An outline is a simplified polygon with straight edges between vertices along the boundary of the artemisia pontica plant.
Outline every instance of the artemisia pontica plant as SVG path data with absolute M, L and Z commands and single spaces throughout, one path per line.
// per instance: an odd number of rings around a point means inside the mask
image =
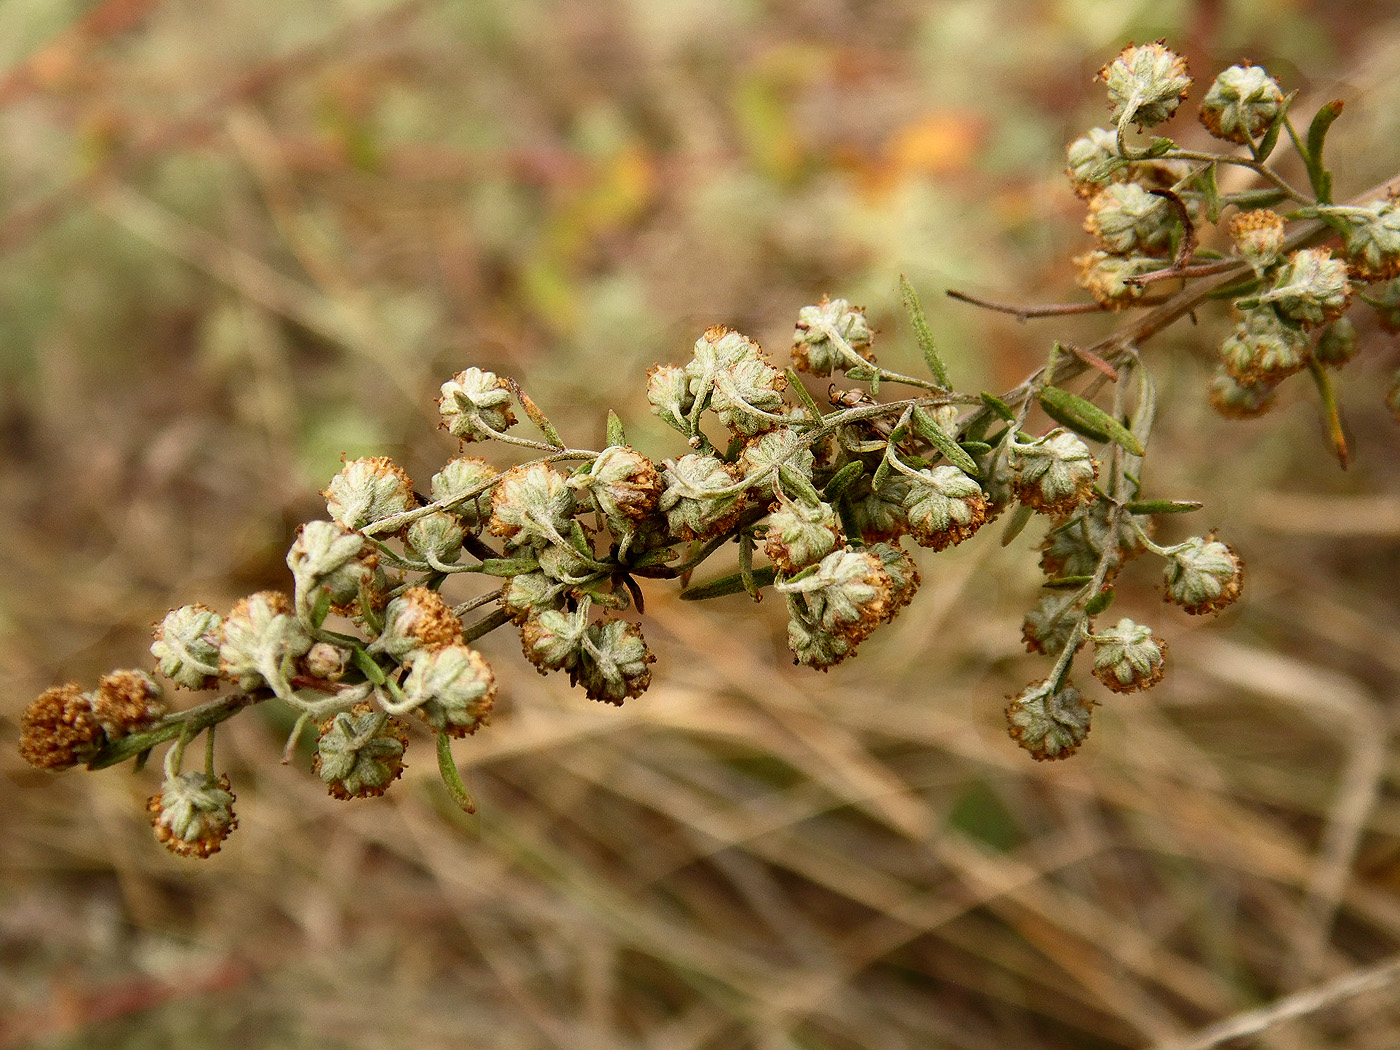
M 1146 689 L 1163 679 L 1167 647 L 1150 626 L 1110 616 L 1115 576 L 1139 554 L 1157 558 L 1164 599 L 1193 614 L 1212 614 L 1240 597 L 1243 562 L 1229 545 L 1209 535 L 1162 547 L 1151 539 L 1153 516 L 1197 508 L 1141 491 L 1157 398 L 1140 344 L 1212 298 L 1231 302 L 1235 320 L 1208 397 L 1227 416 L 1261 415 L 1291 374 L 1309 374 L 1345 458 L 1330 374 L 1359 350 L 1347 308 L 1365 301 L 1393 331 L 1400 314 L 1400 205 L 1383 188 L 1336 204 L 1323 144 L 1342 103 L 1325 104 L 1301 134 L 1289 117 L 1291 97 L 1258 65 L 1231 66 L 1206 91 L 1199 118 L 1226 152 L 1195 151 L 1141 132 L 1171 119 L 1192 86 L 1183 61 L 1161 43 L 1129 47 L 1103 70 L 1112 117 L 1068 146 L 1069 175 L 1085 204 L 1095 247 L 1079 259 L 1082 285 L 1105 312 L 1145 308 L 1092 348 L 1053 344 L 1044 366 L 1009 393 L 959 392 L 938 353 L 912 286 L 902 290 L 928 376 L 902 375 L 877 364 L 863 310 L 835 298 L 799 310 L 789 368 L 774 364 L 753 339 L 719 326 L 702 333 L 686 363 L 652 368 L 646 392 L 652 411 L 681 436 L 676 456 L 656 463 L 629 445 L 620 418 L 609 413 L 603 450 L 573 449 L 515 381 L 471 366 L 441 385 L 442 426 L 463 446 L 493 443 L 517 463 L 458 455 L 431 478 L 425 494 L 388 458 L 348 461 L 324 491 L 328 518 L 302 525 L 288 554 L 291 593 L 256 592 L 223 614 L 197 604 L 174 609 L 154 631 L 155 676 L 134 669 L 45 691 L 25 712 L 20 750 L 36 767 L 105 769 L 167 744 L 162 788 L 148 805 L 158 838 L 177 854 L 209 856 L 236 825 L 229 779 L 215 772 L 214 727 L 248 706 L 275 699 L 298 714 L 285 755 L 312 725 L 319 734 L 312 770 L 338 799 L 380 795 L 402 773 L 410 717 L 432 731 L 444 780 L 461 805 L 471 808 L 449 747 L 489 721 L 496 678 L 472 642 L 507 623 L 518 630 L 525 657 L 543 673 L 565 674 L 591 698 L 616 705 L 647 690 L 653 658 L 642 633 L 642 580 L 679 580 L 689 600 L 772 589 L 786 605 L 794 661 L 822 671 L 844 660 L 912 599 L 920 581 L 910 545 L 940 550 L 967 540 L 1000 514 L 1007 543 L 1037 514 L 1051 521 L 1039 553 L 1047 590 L 1024 619 L 1025 644 L 1051 661 L 1047 674 L 1009 700 L 1010 735 L 1036 759 L 1065 758 L 1086 740 L 1094 704 L 1070 679 L 1077 657 L 1112 692 Z M 204 704 L 167 714 L 160 677 L 186 690 L 226 690 Z M 1284 138 L 1301 157 L 1309 188 L 1288 182 L 1270 160 Z M 730 576 L 692 585 L 695 570 L 721 550 L 735 554 Z M 467 600 L 447 598 L 464 574 L 489 579 L 491 588 Z M 1226 166 L 1252 172 L 1251 188 L 1224 192 L 1217 174 Z M 204 733 L 204 768 L 185 770 L 185 750 Z M 843 380 L 813 397 L 800 375 Z M 539 435 L 520 436 L 521 414 Z

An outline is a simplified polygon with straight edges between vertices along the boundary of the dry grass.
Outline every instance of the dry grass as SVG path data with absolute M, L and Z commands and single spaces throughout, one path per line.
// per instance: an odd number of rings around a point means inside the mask
M 647 594 L 657 684 L 622 710 L 601 709 L 525 666 L 506 631 L 484 643 L 507 688 L 502 718 L 457 751 L 482 812 L 457 815 L 437 784 L 427 737 L 413 740 L 407 781 L 377 803 L 337 804 L 303 768 L 277 765 L 284 725 L 247 715 L 219 735 L 239 796 L 240 830 L 210 863 L 176 861 L 154 845 L 140 809 L 154 774 L 39 776 L 0 749 L 0 1046 L 373 1047 L 399 1045 L 606 1050 L 1199 1047 L 1262 1027 L 1252 1046 L 1392 1050 L 1400 1038 L 1392 960 L 1400 950 L 1400 770 L 1394 745 L 1400 660 L 1396 431 L 1374 396 L 1394 352 L 1380 334 L 1343 386 L 1359 460 L 1339 476 L 1302 400 L 1255 424 L 1224 424 L 1200 405 L 1205 328 L 1154 345 L 1167 401 L 1152 486 L 1193 499 L 1249 561 L 1246 601 L 1215 624 L 1160 609 L 1145 565 L 1121 593 L 1125 614 L 1160 624 L 1172 646 L 1172 673 L 1152 694 L 1104 701 L 1085 752 L 1066 763 L 1035 765 L 1006 738 L 1000 700 L 1044 669 L 1019 649 L 1019 620 L 1038 583 L 1029 537 L 1003 551 L 992 536 L 926 560 L 918 601 L 856 661 L 824 676 L 788 666 L 775 603 L 689 607 L 657 587 Z M 1350 98 L 1337 135 L 1360 188 L 1394 171 L 1397 28 L 1364 4 L 1262 4 L 1216 25 L 1200 10 L 1148 24 L 1123 5 L 916 4 L 552 3 L 265 5 L 124 0 L 88 5 L 14 0 L 0 8 L 0 121 L 7 203 L 0 215 L 0 449 L 0 653 L 7 738 L 25 701 L 48 684 L 143 660 L 149 623 L 172 603 L 223 605 L 254 588 L 282 585 L 281 552 L 342 452 L 389 451 L 425 477 L 449 451 L 431 432 L 434 384 L 469 361 L 514 372 L 581 444 L 599 438 L 601 408 L 639 410 L 642 367 L 679 356 L 701 328 L 722 321 L 781 347 L 797 307 L 826 291 L 869 303 L 891 364 L 903 353 L 893 277 L 916 277 L 957 375 L 997 389 L 1019 379 L 1050 335 L 933 302 L 950 283 L 1001 297 L 1063 297 L 1078 220 L 1054 152 L 1070 130 L 1101 117 L 1087 75 L 1127 36 L 1185 38 L 1198 71 L 1252 53 L 1314 96 Z M 662 449 L 663 434 L 639 421 L 638 440 Z

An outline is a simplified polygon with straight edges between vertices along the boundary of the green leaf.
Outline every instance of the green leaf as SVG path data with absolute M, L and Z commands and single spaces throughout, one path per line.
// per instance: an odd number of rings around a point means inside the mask
M 950 382 L 946 367 L 937 350 L 934 337 L 919 300 L 917 293 L 905 275 L 901 274 L 900 279 L 901 296 L 916 336 L 921 351 L 932 376 L 937 384 L 944 389 L 951 389 Z
M 1320 204 L 1332 204 L 1332 174 L 1324 165 L 1323 154 L 1326 135 L 1332 124 L 1341 115 L 1344 105 L 1343 100 L 1335 99 L 1321 106 L 1310 124 L 1307 135 L 1307 150 L 1305 158 L 1310 182 Z
M 950 463 L 974 478 L 978 473 L 977 465 L 970 455 L 940 426 L 921 408 L 915 408 L 913 415 L 913 422 L 920 435 L 930 442 Z
M 464 783 L 452 757 L 450 739 L 445 733 L 438 733 L 437 738 L 437 757 L 440 774 L 445 785 L 453 800 L 462 811 L 470 815 L 476 813 L 476 807 Z
M 1210 163 L 1200 177 L 1199 182 L 1207 207 L 1207 216 L 1210 223 L 1214 224 L 1218 222 L 1222 208 L 1217 176 L 1218 172 L 1218 164 Z
M 1108 608 L 1114 600 L 1115 596 L 1114 587 L 1108 586 L 1090 598 L 1085 604 L 1085 612 L 1090 616 L 1098 615 Z
M 1285 125 L 1288 111 L 1298 91 L 1294 91 L 1285 96 L 1274 118 L 1258 146 L 1254 148 L 1255 159 L 1262 161 L 1266 160 L 1272 153 L 1278 141 L 1281 131 Z
M 1015 413 L 1003 400 L 988 392 L 984 391 L 979 395 L 985 406 L 1005 421 L 1014 423 L 1017 418 Z
M 788 387 L 798 398 L 811 420 L 815 423 L 820 423 L 822 419 L 822 412 L 805 387 L 798 374 L 791 366 L 784 370 L 788 380 Z
M 607 417 L 607 446 L 626 446 L 625 430 L 621 419 L 614 410 L 609 409 Z
M 1001 539 L 1001 545 L 1005 547 L 1010 545 L 1024 529 L 1034 516 L 1033 510 L 1023 504 L 1018 504 L 1009 517 Z
M 1176 143 L 1172 139 L 1164 137 L 1155 137 L 1146 150 L 1145 155 L 1148 158 L 1156 158 L 1162 156 L 1176 148 Z
M 1133 455 L 1142 456 L 1146 451 L 1138 439 L 1121 423 L 1095 404 L 1062 388 L 1047 386 L 1038 391 L 1037 398 L 1045 412 L 1057 422 L 1082 435 L 1101 442 L 1114 441 Z
M 1081 587 L 1086 584 L 1092 582 L 1093 578 L 1091 575 L 1076 575 L 1050 579 L 1044 582 L 1043 587 L 1051 589 L 1063 590 Z
M 507 558 L 485 559 L 480 564 L 480 571 L 490 576 L 503 577 L 511 577 L 538 570 L 538 560 L 531 556 L 522 558 Z
M 691 601 L 705 600 L 745 592 L 747 588 L 744 573 L 740 572 L 728 575 L 712 582 L 683 590 L 680 594 L 680 599 Z M 771 565 L 754 569 L 749 576 L 749 581 L 755 589 L 771 585 L 776 579 L 777 569 Z
M 990 452 L 994 446 L 984 441 L 977 441 L 965 440 L 958 443 L 959 445 L 969 456 L 977 456 L 984 455 Z
M 1180 500 L 1137 500 L 1126 503 L 1124 507 L 1130 514 L 1139 515 L 1149 515 L 1187 513 L 1201 509 L 1204 505 L 1199 501 Z
M 827 502 L 831 502 L 837 499 L 866 472 L 864 465 L 858 461 L 854 461 L 842 467 L 828 482 L 824 489 L 824 497 Z

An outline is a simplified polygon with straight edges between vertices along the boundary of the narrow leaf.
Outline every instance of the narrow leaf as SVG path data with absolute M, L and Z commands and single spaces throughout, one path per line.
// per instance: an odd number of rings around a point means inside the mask
M 900 279 L 901 294 L 921 351 L 931 374 L 941 388 L 950 389 L 950 382 L 946 367 L 937 350 L 934 337 L 919 300 L 917 293 L 905 275 L 901 274 Z
M 824 495 L 827 502 L 831 502 L 837 499 L 866 472 L 862 462 L 854 461 L 845 465 L 829 480 L 824 490 Z
M 1132 515 L 1150 515 L 1188 513 L 1201 509 L 1203 504 L 1197 501 L 1181 500 L 1134 500 L 1124 505 L 1126 510 Z
M 1323 105 L 1312 120 L 1307 133 L 1307 149 L 1305 158 L 1310 182 L 1320 204 L 1332 204 L 1332 175 L 1325 165 L 1323 157 L 1325 138 L 1332 124 L 1341 115 L 1344 105 L 1343 100 L 1335 99 Z
M 1107 586 L 1089 599 L 1085 604 L 1085 612 L 1091 616 L 1099 615 L 1111 605 L 1115 598 L 1115 592 L 1113 586 Z
M 975 477 L 978 472 L 977 465 L 970 455 L 940 426 L 921 408 L 915 408 L 913 415 L 913 422 L 920 435 L 928 441 L 953 465 L 967 474 Z
M 1066 590 L 1081 587 L 1085 584 L 1092 582 L 1093 578 L 1091 575 L 1076 575 L 1053 578 L 1046 581 L 1042 586 L 1049 589 Z
M 1309 369 L 1318 390 L 1327 426 L 1329 439 L 1340 466 L 1344 471 L 1348 467 L 1350 454 L 1340 413 L 1340 409 L 1330 375 L 1325 369 L 1314 360 L 1309 360 Z
M 1016 539 L 1033 517 L 1034 513 L 1031 508 L 1022 504 L 1018 504 L 1009 517 L 1006 527 L 1001 538 L 1002 547 L 1008 546 Z
M 1217 163 L 1210 163 L 1200 177 L 1199 182 L 1206 203 L 1208 221 L 1213 224 L 1218 222 L 1222 209 L 1222 205 L 1218 183 L 1218 167 Z
M 1082 435 L 1098 441 L 1114 441 L 1133 455 L 1142 456 L 1146 451 L 1137 438 L 1121 423 L 1095 404 L 1079 396 L 1057 387 L 1047 386 L 1038 391 L 1037 398 L 1045 412 L 1054 420 Z
M 987 407 L 1005 421 L 1014 423 L 1017 417 L 1013 411 L 1004 401 L 988 392 L 983 391 L 979 396 Z
M 476 813 L 476 807 L 462 779 L 453 759 L 449 736 L 440 732 L 437 736 L 437 754 L 439 770 L 444 784 L 453 800 L 468 815 Z
M 1267 159 L 1273 151 L 1279 139 L 1280 134 L 1286 122 L 1288 110 L 1298 91 L 1294 91 L 1285 96 L 1274 118 L 1259 144 L 1254 150 L 1256 160 L 1262 161 Z
M 514 394 L 529 418 L 539 430 L 548 442 L 558 448 L 566 447 L 560 435 L 544 413 L 515 380 L 507 379 Z
M 607 446 L 626 446 L 626 437 L 623 422 L 616 412 L 609 409 L 607 417 Z
M 746 588 L 744 574 L 740 572 L 731 574 L 706 584 L 683 590 L 679 595 L 682 600 L 694 601 L 705 600 L 745 592 Z M 771 585 L 776 580 L 776 570 L 772 565 L 751 570 L 750 581 L 755 589 Z
M 822 419 L 822 412 L 805 387 L 796 371 L 791 366 L 785 370 L 788 381 L 788 388 L 794 392 L 812 421 L 819 424 Z

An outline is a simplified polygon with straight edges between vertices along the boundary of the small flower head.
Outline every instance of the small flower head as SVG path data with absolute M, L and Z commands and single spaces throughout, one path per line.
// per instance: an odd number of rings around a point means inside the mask
M 307 652 L 313 643 L 305 628 L 292 612 L 291 602 L 281 592 L 263 591 L 239 600 L 224 622 L 219 655 L 220 675 L 245 691 L 265 685 L 282 695 L 289 691 L 287 676 L 293 671 L 293 662 Z
M 157 661 L 157 671 L 180 687 L 196 690 L 206 689 L 213 685 L 219 673 L 219 649 L 222 632 L 222 619 L 216 612 L 201 604 L 190 604 L 170 611 L 156 628 L 150 651 Z
M 342 677 L 352 655 L 350 651 L 327 642 L 316 642 L 302 659 L 302 666 L 307 676 L 326 682 L 338 681 Z
M 1149 688 L 1161 681 L 1165 670 L 1166 643 L 1154 637 L 1151 628 L 1123 617 L 1115 626 L 1094 635 L 1094 675 L 1112 691 L 1123 693 Z
M 1320 332 L 1311 355 L 1319 364 L 1330 367 L 1341 367 L 1348 363 L 1356 354 L 1359 348 L 1359 338 L 1357 330 L 1348 317 L 1344 316 L 1339 318 Z
M 804 307 L 800 310 L 794 334 L 792 354 L 796 370 L 819 376 L 827 376 L 833 371 L 845 371 L 857 362 L 851 359 L 830 336 L 828 329 L 833 330 L 856 355 L 867 361 L 874 360 L 871 351 L 873 335 L 862 307 L 852 307 L 846 299 L 829 300 L 824 297 L 818 304 Z
M 386 456 L 348 461 L 320 494 L 327 500 L 328 515 L 347 530 L 359 530 L 372 523 L 412 509 L 418 503 L 413 491 L 413 482 L 403 470 Z
M 1018 500 L 1040 512 L 1052 515 L 1065 514 L 1092 497 L 1092 486 L 1097 476 L 1097 464 L 1086 445 L 1077 435 L 1063 429 L 1058 428 L 1043 438 L 1031 443 L 1011 445 L 1010 459 L 1016 474 L 1015 490 Z
M 1075 687 L 1066 681 L 1058 690 L 1047 680 L 1029 686 L 1017 696 L 1010 699 L 1006 714 L 1011 737 L 1036 760 L 1056 760 L 1066 758 L 1077 750 L 1089 733 L 1092 713 L 1092 703 L 1083 697 Z
M 834 508 L 829 504 L 823 502 L 812 505 L 801 502 L 775 505 L 769 517 L 764 546 L 765 552 L 784 575 L 791 575 L 803 568 L 820 560 L 834 549 L 840 540 L 840 532 Z
M 788 645 L 793 654 L 795 663 L 826 671 L 843 660 L 854 651 L 855 644 L 846 636 L 828 631 L 802 616 L 794 615 L 788 622 Z
M 101 726 L 107 741 L 115 741 L 127 735 L 150 727 L 165 714 L 166 708 L 161 687 L 149 674 L 138 670 L 121 670 L 102 676 L 90 701 L 93 715 Z
M 892 471 L 882 482 L 877 490 L 873 485 L 873 478 L 864 478 L 848 494 L 851 518 L 861 537 L 868 542 L 892 541 L 908 532 L 909 523 L 905 509 L 905 502 L 911 492 L 911 481 L 903 475 Z
M 1269 209 L 1257 209 L 1238 213 L 1228 222 L 1228 229 L 1236 249 L 1242 258 L 1248 262 L 1257 275 L 1262 276 L 1264 272 L 1275 265 L 1281 256 L 1285 240 L 1285 222 L 1281 216 Z
M 19 753 L 28 762 L 37 768 L 57 770 L 69 768 L 92 758 L 106 742 L 102 727 L 92 710 L 89 697 L 76 682 L 47 689 L 28 705 L 21 719 Z
M 541 571 L 520 573 L 508 579 L 501 597 L 501 605 L 515 623 L 520 624 L 547 611 L 560 608 L 564 600 L 563 595 L 568 589 L 567 585 L 552 578 Z
M 1284 97 L 1279 85 L 1260 67 L 1246 64 L 1229 67 L 1218 74 L 1203 100 L 1199 116 L 1202 123 L 1216 138 L 1240 144 L 1248 144 L 1264 133 L 1280 111 Z
M 1074 591 L 1051 591 L 1040 598 L 1036 605 L 1025 614 L 1023 625 L 1023 640 L 1028 652 L 1038 653 L 1049 656 L 1058 656 L 1076 633 L 1079 620 L 1079 595 Z M 1082 637 L 1075 640 L 1082 643 Z
M 1165 573 L 1165 598 L 1192 614 L 1214 613 L 1237 600 L 1241 593 L 1243 578 L 1243 562 L 1233 549 L 1221 542 L 1193 536 L 1168 557 Z
M 527 660 L 534 665 L 541 674 L 561 670 L 573 672 L 577 669 L 589 627 L 588 609 L 581 607 L 571 612 L 547 608 L 525 621 L 521 627 L 522 649 Z
M 815 464 L 815 455 L 801 433 L 793 428 L 784 426 L 766 432 L 746 442 L 739 458 L 739 465 L 745 477 L 752 479 L 757 475 L 769 474 L 776 469 L 780 481 L 789 476 L 799 476 L 802 480 L 811 481 Z
M 581 662 L 577 670 L 577 679 L 590 699 L 612 704 L 621 704 L 625 698 L 640 696 L 650 684 L 650 665 L 656 658 L 647 647 L 639 626 L 634 622 L 618 619 L 606 619 L 589 625 L 583 647 Z
M 224 840 L 238 825 L 233 809 L 234 797 L 227 773 L 217 777 L 201 772 L 191 771 L 166 776 L 160 793 L 150 798 L 147 807 L 158 840 L 170 851 L 181 856 L 206 858 L 219 850 Z
M 1116 135 L 1112 130 L 1096 127 L 1068 145 L 1066 152 L 1068 165 L 1066 171 L 1073 185 L 1076 195 L 1083 199 L 1092 198 L 1102 190 L 1104 181 L 1115 168 L 1114 162 L 1119 158 Z
M 462 624 L 437 590 L 423 586 L 412 586 L 389 602 L 385 610 L 383 632 L 368 646 L 368 652 L 384 653 L 400 663 L 409 662 L 420 651 L 433 651 L 462 642 Z
M 1243 384 L 1233 377 L 1222 363 L 1211 382 L 1209 389 L 1209 401 L 1213 408 L 1222 416 L 1233 419 L 1252 419 L 1263 415 L 1272 407 L 1276 399 L 1277 382 L 1262 381 L 1255 384 Z
M 955 466 L 944 465 L 918 470 L 918 480 L 905 476 L 909 485 L 904 501 L 909 533 L 919 545 L 937 550 L 960 543 L 976 532 L 987 521 L 987 502 L 978 483 Z
M 405 724 L 377 710 L 370 703 L 362 703 L 321 723 L 312 769 L 327 786 L 330 794 L 340 800 L 382 796 L 389 784 L 401 776 L 404 768 L 403 759 L 408 740 Z
M 620 535 L 652 515 L 656 510 L 662 488 L 661 476 L 652 461 L 629 446 L 622 445 L 605 448 L 590 465 L 589 470 L 569 476 L 567 483 L 577 494 L 590 498 L 613 532 Z
M 448 507 L 459 519 L 464 528 L 474 533 L 482 528 L 490 514 L 490 499 L 489 490 L 499 473 L 489 462 L 477 457 L 458 457 L 449 461 L 432 477 L 430 492 L 434 502 L 450 501 Z
M 1128 121 L 1144 128 L 1157 125 L 1170 118 L 1188 93 L 1192 82 L 1185 62 L 1160 41 L 1140 46 L 1131 45 L 1099 72 L 1099 78 L 1106 83 L 1112 115 L 1112 123 L 1116 126 Z
M 453 375 L 451 380 L 442 384 L 438 401 L 443 424 L 450 433 L 464 441 L 488 440 L 496 433 L 504 432 L 517 421 L 511 407 L 512 396 L 509 383 L 491 372 L 472 367 Z
M 688 417 L 696 401 L 690 390 L 690 379 L 685 369 L 674 366 L 656 365 L 648 372 L 647 398 L 652 410 L 663 422 L 687 436 L 694 432 Z
M 414 660 L 401 688 L 406 701 L 416 702 L 418 715 L 435 730 L 456 737 L 469 735 L 486 722 L 494 703 L 497 686 L 491 668 L 479 653 L 463 644 L 458 643 L 420 653 Z
M 489 527 L 491 533 L 505 538 L 508 548 L 526 547 L 539 550 L 563 537 L 569 530 L 569 522 L 575 511 L 575 497 L 564 476 L 544 463 L 514 467 L 504 475 L 493 491 L 491 516 Z
M 1360 206 L 1370 215 L 1365 218 L 1350 214 L 1351 225 L 1344 239 L 1346 257 L 1352 275 L 1362 282 L 1372 282 L 1390 279 L 1400 275 L 1400 206 L 1395 199 L 1387 198 Z
M 891 583 L 891 592 L 885 617 L 886 621 L 892 621 L 898 611 L 911 602 L 921 583 L 921 577 L 913 558 L 896 544 L 875 543 L 867 549 L 878 558 Z
M 743 508 L 742 492 L 724 491 L 732 488 L 739 479 L 732 467 L 716 457 L 696 453 L 665 461 L 662 475 L 664 486 L 658 505 L 660 511 L 665 514 L 672 535 L 688 540 L 709 538 L 727 531 L 737 520 Z
M 752 436 L 783 423 L 786 406 L 782 393 L 786 386 L 786 377 L 769 363 L 761 347 L 751 339 L 721 326 L 713 326 L 695 343 L 693 360 L 685 367 L 691 396 L 700 400 L 708 399 L 708 407 L 716 412 L 722 424 L 734 432 L 744 436 Z
M 362 534 L 335 522 L 327 521 L 313 521 L 301 525 L 285 560 L 294 578 L 297 594 L 306 597 L 313 591 L 325 590 L 334 606 L 345 607 L 357 600 L 362 590 L 374 581 L 378 562 L 377 554 L 367 544 Z
M 1162 260 L 1144 256 L 1124 256 L 1097 250 L 1077 257 L 1073 260 L 1079 268 L 1078 283 L 1100 304 L 1114 310 L 1124 309 L 1143 296 L 1146 287 L 1128 280 L 1161 268 Z
M 841 549 L 828 554 L 811 573 L 793 580 L 776 584 L 776 589 L 791 596 L 808 624 L 824 633 L 845 639 L 852 649 L 890 615 L 895 598 L 894 582 L 880 555 L 870 550 Z
M 455 563 L 460 557 L 466 532 L 459 518 L 454 514 L 442 511 L 436 511 L 415 520 L 405 531 L 405 541 L 410 550 L 421 557 L 445 564 Z
M 1315 327 L 1336 319 L 1345 311 L 1350 301 L 1351 289 L 1345 260 L 1333 259 L 1329 248 L 1311 248 L 1294 251 L 1275 272 L 1273 286 L 1259 297 L 1259 301 L 1272 303 L 1283 317 L 1308 327 Z
M 1098 247 L 1104 251 L 1118 255 L 1146 255 L 1162 253 L 1168 249 L 1176 221 L 1172 210 L 1164 198 L 1149 192 L 1136 182 L 1122 182 L 1106 186 L 1090 200 L 1084 229 L 1095 237 Z
M 1081 506 L 1050 530 L 1041 546 L 1040 568 L 1048 578 L 1093 575 L 1102 560 L 1107 560 L 1109 578 L 1115 575 L 1124 563 L 1140 554 L 1143 549 L 1143 541 L 1134 524 L 1150 530 L 1150 519 L 1140 518 L 1133 522 L 1124 519 L 1115 530 L 1110 527 L 1111 505 L 1102 500 Z
M 1306 334 L 1301 328 L 1282 319 L 1270 305 L 1262 304 L 1247 311 L 1232 333 L 1219 347 L 1219 356 L 1226 372 L 1242 386 L 1272 385 L 1306 367 L 1309 353 L 1309 342 Z

